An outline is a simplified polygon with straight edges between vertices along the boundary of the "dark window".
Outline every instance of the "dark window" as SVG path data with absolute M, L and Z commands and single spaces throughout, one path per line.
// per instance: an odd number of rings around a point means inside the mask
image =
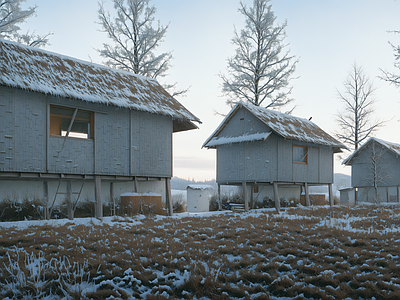
M 308 151 L 307 147 L 303 146 L 301 146 L 293 145 L 293 161 L 294 163 L 298 163 L 307 164 L 308 162 Z
M 67 137 L 71 137 L 85 139 L 93 139 L 93 112 L 86 111 L 82 110 L 77 110 L 75 117 L 73 118 L 76 109 L 56 106 L 50 106 L 50 135 L 59 136 L 66 136 L 69 127 L 70 131 Z

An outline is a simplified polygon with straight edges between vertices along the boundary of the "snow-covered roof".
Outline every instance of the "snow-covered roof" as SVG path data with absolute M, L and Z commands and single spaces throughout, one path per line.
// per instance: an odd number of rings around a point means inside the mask
M 223 137 L 218 137 L 218 135 L 237 111 L 241 108 L 248 110 L 253 115 L 271 129 L 276 134 L 286 139 L 296 140 L 310 143 L 330 146 L 334 148 L 336 152 L 341 152 L 340 148 L 347 148 L 341 143 L 324 131 L 314 123 L 309 120 L 282 113 L 262 107 L 257 106 L 240 102 L 234 107 L 219 126 L 203 145 L 203 147 L 211 148 L 215 148 L 216 145 L 220 145 L 223 143 L 215 144 L 215 142 L 224 139 Z M 224 138 L 228 141 L 233 138 Z
M 156 80 L 142 76 L 65 56 L 47 51 L 0 39 L 0 85 L 13 87 L 59 96 L 120 107 L 168 116 L 174 119 L 174 131 L 188 130 L 198 128 L 192 121 L 200 122 L 200 120 L 164 90 Z
M 214 189 L 213 188 L 213 187 L 209 185 L 202 185 L 198 184 L 200 185 L 192 184 L 194 185 L 189 185 L 188 184 L 187 189 L 200 190 Z
M 372 142 L 376 142 L 386 148 L 394 154 L 398 156 L 400 156 L 400 144 L 389 142 L 378 138 L 372 137 L 371 137 L 359 148 L 355 151 L 347 158 L 341 164 L 350 165 L 352 164 L 353 157 L 354 158 L 361 152 L 362 152 L 365 147 Z
M 241 136 L 235 137 L 214 137 L 207 143 L 207 147 L 211 148 L 220 145 L 236 143 L 247 142 L 262 140 L 266 140 L 271 133 L 272 132 L 265 132 L 261 133 L 251 134 L 246 134 Z

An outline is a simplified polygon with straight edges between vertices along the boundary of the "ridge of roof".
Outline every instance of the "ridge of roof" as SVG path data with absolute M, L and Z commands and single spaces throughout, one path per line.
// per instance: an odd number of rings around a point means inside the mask
M 239 102 L 233 108 L 214 132 L 206 141 L 203 145 L 203 147 L 207 147 L 208 143 L 219 133 L 232 116 L 236 113 L 239 108 L 243 107 L 246 109 L 267 126 L 275 133 L 284 138 L 287 139 L 297 140 L 317 144 L 325 145 L 334 147 L 336 152 L 340 152 L 342 148 L 347 149 L 346 146 L 339 142 L 319 127 L 314 123 L 306 119 L 286 114 L 250 104 Z
M 200 119 L 195 116 L 180 103 L 163 89 L 156 79 L 130 73 L 126 71 L 114 69 L 105 66 L 40 49 L 0 39 L 0 84 L 2 85 L 70 98 L 91 102 L 121 107 L 169 116 L 174 119 L 186 122 L 189 127 L 198 127 L 190 121 L 201 123 Z
M 386 141 L 375 137 L 370 137 L 361 147 L 356 150 L 348 157 L 344 160 L 343 159 L 342 165 L 351 165 L 351 161 L 370 143 L 374 141 L 385 147 L 390 151 L 396 155 L 400 156 L 400 144 L 395 143 Z

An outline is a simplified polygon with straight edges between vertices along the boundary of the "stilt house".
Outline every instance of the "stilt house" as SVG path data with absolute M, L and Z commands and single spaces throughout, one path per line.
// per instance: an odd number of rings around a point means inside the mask
M 229 113 L 215 131 L 204 143 L 203 147 L 217 149 L 217 185 L 243 185 L 245 206 L 248 210 L 248 198 L 258 197 L 262 190 L 266 191 L 266 195 L 275 200 L 275 204 L 278 210 L 280 196 L 285 194 L 292 195 L 296 198 L 300 198 L 301 187 L 304 186 L 306 205 L 309 205 L 308 185 L 328 185 L 330 193 L 330 203 L 333 204 L 332 188 L 334 169 L 334 154 L 340 152 L 345 146 L 336 140 L 311 121 L 249 104 L 238 103 Z
M 356 202 L 400 202 L 400 145 L 395 143 L 388 142 L 377 138 L 371 138 L 342 162 L 344 164 L 352 167 L 351 180 L 353 189 L 347 192 L 356 194 L 353 197 Z
M 172 175 L 172 133 L 196 129 L 200 120 L 164 90 L 156 80 L 11 42 L 0 39 L 0 199 L 34 197 L 43 199 L 48 213 L 58 201 L 67 198 L 69 215 L 73 217 L 74 204 L 82 198 L 96 199 L 96 216 L 102 217 L 102 198 L 114 199 L 124 192 L 159 193 L 167 204 L 168 212 L 173 213 L 170 198 L 170 179 Z

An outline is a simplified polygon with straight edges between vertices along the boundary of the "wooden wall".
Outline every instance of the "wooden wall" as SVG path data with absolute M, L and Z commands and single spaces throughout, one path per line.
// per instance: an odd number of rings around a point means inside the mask
M 0 86 L 0 171 L 78 174 L 123 175 L 165 177 L 172 177 L 172 138 L 173 124 L 171 118 L 164 116 L 59 97 L 49 96 L 40 93 L 32 92 Z M 50 104 L 94 111 L 94 139 L 89 140 L 68 137 L 64 145 L 64 137 L 49 136 L 49 108 Z
M 400 158 L 385 148 L 382 148 L 380 145 L 376 144 L 376 150 L 379 151 L 377 159 L 378 159 L 377 170 L 376 174 L 378 178 L 377 182 L 378 186 L 387 187 L 400 185 Z M 374 185 L 374 179 L 373 181 L 374 172 L 372 169 L 372 152 L 370 152 L 368 148 L 364 148 L 364 150 L 360 151 L 357 156 L 352 159 L 352 187 L 368 187 Z

